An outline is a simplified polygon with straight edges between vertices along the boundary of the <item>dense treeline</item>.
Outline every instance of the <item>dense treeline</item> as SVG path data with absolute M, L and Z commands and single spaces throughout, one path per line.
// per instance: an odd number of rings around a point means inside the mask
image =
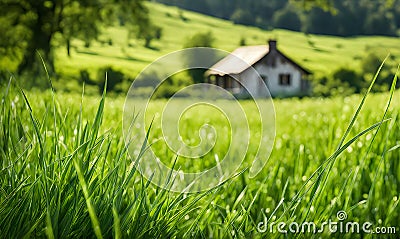
M 238 24 L 251 25 L 265 29 L 282 28 L 316 34 L 324 34 L 344 36 L 363 35 L 382 35 L 395 36 L 399 33 L 400 23 L 400 0 L 394 0 L 390 1 L 384 0 L 332 0 L 332 6 L 324 8 L 318 7 L 314 7 L 308 8 L 303 6 L 303 1 L 289 0 L 248 0 L 244 1 L 234 0 L 156 0 L 156 1 L 213 16 L 230 20 Z

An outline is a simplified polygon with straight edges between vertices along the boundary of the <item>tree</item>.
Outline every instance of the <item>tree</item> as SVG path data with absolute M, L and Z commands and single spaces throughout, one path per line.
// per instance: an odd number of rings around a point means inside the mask
M 251 25 L 254 24 L 254 18 L 252 14 L 250 12 L 239 8 L 232 14 L 231 19 L 235 24 Z
M 277 11 L 276 12 L 273 17 L 274 26 L 278 28 L 282 28 L 296 31 L 300 31 L 301 29 L 301 20 L 298 14 L 295 10 L 290 7 L 286 7 L 282 9 Z
M 149 22 L 147 26 L 145 24 L 141 24 L 139 27 L 139 30 L 136 31 L 136 38 L 145 40 L 144 41 L 144 46 L 147 48 L 151 48 L 151 41 L 155 39 L 160 39 L 162 35 L 162 28 L 154 25 L 150 22 Z
M 200 32 L 195 34 L 186 40 L 184 44 L 184 48 L 197 47 L 212 47 L 213 43 L 214 43 L 215 39 L 212 33 L 213 32 L 207 31 L 209 32 Z
M 107 76 L 107 84 L 106 88 L 107 92 L 110 92 L 115 90 L 117 85 L 123 82 L 124 80 L 124 75 L 121 71 L 116 70 L 109 66 L 98 69 L 97 75 L 97 79 L 99 90 L 100 96 L 103 92 L 106 84 L 106 74 Z
M 334 16 L 333 16 L 331 12 L 322 10 L 323 9 L 317 8 L 313 8 L 307 15 L 307 17 L 305 21 L 305 25 L 303 26 L 304 30 L 308 33 L 319 34 L 333 34 L 333 35 L 337 33 L 337 27 Z
M 208 54 L 209 52 L 205 53 L 200 51 L 192 52 L 198 55 L 187 55 L 185 60 L 187 63 L 188 68 L 194 68 L 196 69 L 189 69 L 188 71 L 189 76 L 191 77 L 194 83 L 199 83 L 203 82 L 204 78 L 204 74 L 207 69 L 204 69 L 195 68 L 200 60 L 201 63 L 205 59 L 209 59 L 211 63 L 214 57 Z M 212 47 L 215 40 L 214 36 L 213 36 L 212 32 L 200 32 L 187 39 L 184 45 L 185 48 L 198 47 Z
M 395 36 L 396 34 L 396 29 L 394 16 L 392 14 L 386 13 L 386 15 L 384 11 L 379 11 L 375 13 L 371 13 L 366 20 L 364 26 L 364 32 L 369 35 L 382 35 Z
M 349 69 L 343 68 L 339 68 L 333 73 L 333 77 L 334 79 L 339 81 L 343 84 L 348 84 L 350 88 L 353 88 L 355 93 L 360 93 L 362 89 L 366 86 L 366 83 L 361 75 L 359 75 L 356 71 Z
M 92 40 L 97 38 L 100 32 L 101 25 L 114 23 L 119 16 L 133 28 L 138 31 L 138 37 L 146 37 L 150 33 L 143 31 L 149 23 L 147 8 L 143 4 L 143 0 L 109 0 L 111 1 L 102 0 L 0 0 L 0 31 L 4 35 L 0 39 L 0 44 L 1 52 L 10 54 L 19 61 L 18 68 L 18 73 L 28 70 L 32 70 L 35 63 L 36 51 L 40 52 L 43 57 L 49 64 L 50 70 L 54 70 L 53 63 L 53 52 L 54 36 L 60 35 L 69 53 L 72 39 L 80 39 L 88 43 Z

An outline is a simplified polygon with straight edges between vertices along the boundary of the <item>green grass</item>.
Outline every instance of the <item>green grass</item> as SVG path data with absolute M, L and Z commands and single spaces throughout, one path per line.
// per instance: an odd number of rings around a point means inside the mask
M 340 209 L 347 212 L 349 220 L 362 222 L 369 221 L 375 226 L 396 226 L 399 233 L 400 164 L 399 137 L 399 91 L 394 92 L 393 104 L 385 111 L 390 95 L 386 93 L 369 95 L 359 114 L 354 116 L 363 97 L 356 95 L 344 98 L 318 99 L 297 99 L 275 100 L 277 134 L 273 152 L 266 166 L 257 177 L 250 179 L 247 170 L 217 188 L 201 193 L 172 193 L 154 186 L 136 171 L 134 165 L 141 160 L 146 160 L 145 150 L 149 149 L 146 142 L 132 140 L 131 145 L 138 150 L 137 156 L 129 155 L 122 136 L 122 107 L 125 100 L 121 97 L 109 98 L 93 96 L 83 96 L 73 93 L 29 92 L 24 95 L 13 84 L 8 88 L 2 90 L 0 141 L 1 168 L 0 173 L 0 235 L 5 238 L 36 237 L 92 237 L 166 238 L 183 237 L 210 238 L 257 238 L 280 235 L 261 234 L 256 230 L 258 223 L 264 221 L 265 216 L 277 222 L 310 221 L 321 223 L 330 219 L 336 221 L 336 214 Z M 183 120 L 182 128 L 190 141 L 192 131 L 196 134 L 201 121 L 207 118 L 219 128 L 224 129 L 224 121 L 219 114 L 212 115 L 205 111 L 188 112 L 187 121 Z M 155 144 L 150 146 L 167 163 L 173 164 L 174 156 Z M 155 120 L 149 135 L 149 143 L 160 137 L 160 124 Z M 333 234 L 334 237 L 361 238 L 359 234 Z M 156 101 L 152 113 L 160 110 L 165 101 Z M 251 143 L 247 157 L 247 162 L 257 147 Z M 257 113 L 248 107 L 249 118 L 256 118 Z M 222 146 L 230 143 L 223 137 L 219 142 Z M 217 147 L 213 153 L 223 153 L 224 149 Z M 171 178 L 164 183 L 166 188 L 171 187 Z M 369 128 L 360 138 L 356 135 Z M 252 104 L 243 100 L 243 106 Z M 210 165 L 197 165 L 204 168 Z M 193 163 L 187 166 L 197 166 Z
M 123 72 L 132 79 L 149 64 L 161 56 L 183 48 L 184 42 L 191 36 L 199 32 L 212 32 L 215 38 L 215 47 L 228 51 L 232 51 L 239 46 L 240 39 L 245 37 L 247 45 L 264 44 L 271 38 L 277 39 L 279 49 L 297 62 L 309 69 L 318 77 L 331 73 L 341 66 L 356 70 L 361 69 L 360 60 L 370 52 L 374 52 L 383 59 L 389 52 L 392 57 L 392 62 L 396 62 L 400 59 L 399 38 L 393 37 L 374 36 L 342 37 L 314 35 L 279 29 L 267 31 L 252 27 L 236 25 L 229 21 L 219 19 L 165 5 L 149 2 L 148 5 L 153 22 L 163 29 L 163 35 L 161 40 L 153 40 L 151 49 L 143 47 L 143 41 L 128 37 L 128 33 L 124 27 L 117 26 L 105 28 L 98 41 L 93 41 L 90 47 L 86 49 L 84 42 L 78 40 L 72 41 L 71 57 L 67 56 L 66 47 L 62 45 L 58 35 L 54 38 L 53 45 L 58 46 L 55 50 L 55 67 L 62 80 L 54 82 L 55 88 L 78 91 L 81 85 L 77 81 L 80 70 L 88 70 L 92 79 L 96 79 L 98 69 L 105 66 L 111 66 Z M 8 58 L 0 59 L 1 69 L 14 72 L 17 66 Z M 187 20 L 181 20 L 180 11 Z M 111 39 L 112 45 L 107 44 Z
M 106 43 L 93 42 L 90 48 L 85 48 L 82 41 L 73 41 L 72 58 L 67 57 L 65 48 L 61 47 L 56 50 L 56 70 L 67 78 L 76 78 L 80 69 L 88 69 L 93 78 L 99 67 L 111 65 L 128 75 L 134 77 L 151 62 L 164 55 L 182 48 L 186 39 L 196 33 L 201 32 L 211 31 L 215 37 L 215 47 L 228 51 L 234 50 L 239 44 L 241 37 L 245 38 L 248 45 L 259 44 L 265 44 L 269 38 L 277 38 L 279 49 L 298 62 L 318 75 L 329 73 L 342 66 L 358 69 L 360 68 L 360 59 L 365 56 L 366 51 L 375 52 L 383 58 L 390 52 L 396 62 L 400 58 L 399 39 L 394 37 L 371 36 L 346 38 L 330 36 L 307 35 L 302 33 L 278 29 L 271 31 L 266 31 L 253 27 L 236 25 L 231 22 L 179 9 L 175 7 L 167 6 L 155 3 L 148 3 L 151 16 L 155 24 L 163 28 L 163 35 L 161 40 L 152 41 L 152 49 L 145 48 L 140 40 L 129 38 L 126 30 L 122 27 L 112 27 L 105 29 L 104 34 L 98 39 Z M 187 18 L 186 22 L 180 18 L 179 11 Z M 114 44 L 110 47 L 107 43 L 110 38 Z M 64 86 L 71 83 L 63 81 L 59 86 Z

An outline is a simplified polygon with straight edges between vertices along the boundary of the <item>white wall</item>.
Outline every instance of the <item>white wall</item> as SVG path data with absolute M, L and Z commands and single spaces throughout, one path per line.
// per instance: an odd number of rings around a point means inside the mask
M 300 71 L 290 63 L 286 61 L 282 63 L 281 59 L 279 57 L 276 61 L 275 67 L 269 66 L 265 64 L 261 61 L 253 66 L 260 75 L 265 75 L 267 78 L 267 85 L 269 89 L 272 96 L 292 96 L 297 95 L 301 93 L 301 80 L 302 76 Z M 262 88 L 260 88 L 260 80 L 259 76 L 249 69 L 248 69 L 240 74 L 240 80 L 252 94 L 256 97 L 261 97 L 265 96 L 265 92 L 262 92 Z M 291 85 L 279 85 L 279 74 L 291 74 Z

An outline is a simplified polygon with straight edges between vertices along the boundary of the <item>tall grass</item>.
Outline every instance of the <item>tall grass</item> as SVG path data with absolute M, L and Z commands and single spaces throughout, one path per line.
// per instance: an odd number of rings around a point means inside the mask
M 46 236 L 50 238 L 75 237 L 119 238 L 128 236 L 133 238 L 150 237 L 168 238 L 178 235 L 186 213 L 196 208 L 195 203 L 210 192 L 188 197 L 184 194 L 170 195 L 167 190 L 152 188 L 136 171 L 135 165 L 141 158 L 131 158 L 127 152 L 127 147 L 119 135 L 122 135 L 120 127 L 101 133 L 100 130 L 104 113 L 105 93 L 101 98 L 94 119 L 89 121 L 82 118 L 83 109 L 82 102 L 77 111 L 74 105 L 72 111 L 62 112 L 62 107 L 58 101 L 51 101 L 51 94 L 43 95 L 43 105 L 35 110 L 24 92 L 14 92 L 15 88 L 10 84 L 2 95 L 1 116 L 1 163 L 0 236 L 6 238 L 39 237 Z M 142 145 L 141 150 L 146 150 L 146 142 L 132 142 Z M 25 102 L 21 102 L 21 96 Z
M 369 95 L 329 99 L 275 100 L 277 115 L 277 136 L 273 153 L 266 167 L 257 177 L 250 179 L 247 171 L 211 190 L 197 194 L 173 193 L 154 186 L 137 172 L 135 166 L 150 147 L 151 138 L 143 142 L 131 141 L 139 150 L 137 158 L 129 154 L 122 136 L 121 125 L 123 98 L 105 98 L 105 94 L 100 98 L 71 94 L 23 92 L 11 81 L 1 92 L 0 139 L 0 237 L 9 238 L 39 237 L 58 238 L 72 237 L 91 238 L 180 238 L 184 237 L 207 238 L 243 238 L 282 237 L 280 234 L 259 233 L 256 228 L 267 217 L 269 222 L 313 221 L 317 223 L 336 218 L 336 211 L 345 210 L 352 221 L 369 221 L 376 225 L 396 226 L 399 232 L 400 164 L 400 134 L 398 93 L 392 88 L 390 94 Z M 155 124 L 149 137 L 158 138 L 159 125 Z M 344 236 L 360 238 L 365 235 L 349 235 L 335 234 L 330 236 L 340 238 Z M 170 177 L 165 183 L 169 185 L 174 181 Z M 397 103 L 389 106 L 390 101 Z

